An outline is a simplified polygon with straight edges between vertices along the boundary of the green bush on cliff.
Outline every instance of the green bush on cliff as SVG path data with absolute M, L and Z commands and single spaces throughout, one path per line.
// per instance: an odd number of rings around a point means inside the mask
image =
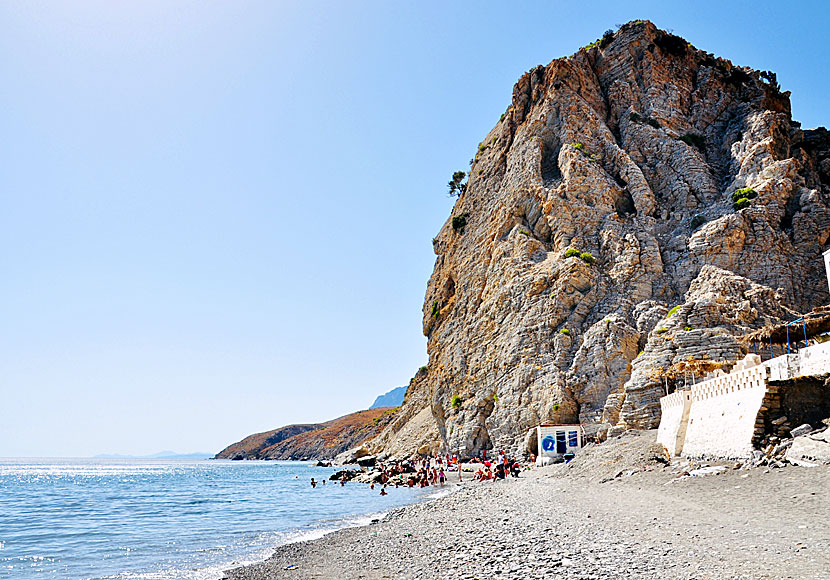
M 456 394 L 452 396 L 451 403 L 452 407 L 457 410 L 461 405 L 463 401 L 463 399 L 458 395 Z
M 567 259 L 567 258 L 574 257 L 574 256 L 578 257 L 582 254 L 581 253 L 578 249 L 573 248 L 569 248 L 565 253 L 564 257 Z
M 733 206 L 736 211 L 739 210 L 743 209 L 747 207 L 751 204 L 750 200 L 747 198 L 739 198 L 733 205 Z
M 433 303 L 432 310 L 432 316 L 437 319 L 440 314 L 440 305 L 438 301 L 434 301 Z
M 735 204 L 741 199 L 745 199 L 750 200 L 756 198 L 758 195 L 756 191 L 750 187 L 737 189 L 732 195 L 732 200 Z
M 570 336 L 570 330 L 566 328 L 561 328 L 563 329 L 560 329 L 559 333 L 568 336 Z
M 587 252 L 582 252 L 579 256 L 582 261 L 590 265 L 594 263 L 595 262 L 595 258 L 594 257 L 591 253 Z
M 468 213 L 463 213 L 463 214 L 453 217 L 451 223 L 452 227 L 454 231 L 462 233 L 467 224 Z
M 680 306 L 681 305 L 678 305 L 670 309 L 667 315 L 669 317 L 676 313 L 679 310 Z

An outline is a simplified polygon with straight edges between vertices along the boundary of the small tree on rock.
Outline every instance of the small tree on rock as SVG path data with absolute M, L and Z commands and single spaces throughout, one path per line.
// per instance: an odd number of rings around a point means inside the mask
M 466 189 L 467 184 L 464 180 L 468 174 L 462 171 L 457 171 L 453 173 L 452 178 L 448 183 L 448 196 L 453 197 L 463 194 Z

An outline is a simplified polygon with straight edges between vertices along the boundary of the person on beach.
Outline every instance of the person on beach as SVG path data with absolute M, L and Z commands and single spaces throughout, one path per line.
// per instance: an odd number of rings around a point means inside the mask
M 438 473 L 438 476 L 440 484 L 443 487 L 445 483 L 446 477 L 443 468 L 441 468 Z
M 341 487 L 345 486 L 347 480 L 345 476 L 341 479 L 340 483 Z
M 381 490 L 380 493 L 381 496 L 384 496 L 389 494 L 386 491 L 386 486 L 384 485 Z
M 313 477 L 311 479 L 311 486 L 312 488 L 316 488 L 317 483 Z

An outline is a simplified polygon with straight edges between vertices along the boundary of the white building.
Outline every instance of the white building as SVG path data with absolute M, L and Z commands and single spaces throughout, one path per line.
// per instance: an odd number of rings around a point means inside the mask
M 581 426 L 577 424 L 566 424 L 562 425 L 550 424 L 542 424 L 537 427 L 537 446 L 538 452 L 537 465 L 547 465 L 558 461 L 567 453 L 575 453 L 583 446 L 584 432 Z
M 736 364 L 729 374 L 717 371 L 705 380 L 696 384 L 689 390 L 680 390 L 661 398 L 661 419 L 657 439 L 672 456 L 705 457 L 737 459 L 748 458 L 767 430 L 784 420 L 799 419 L 793 426 L 811 420 L 811 407 L 822 417 L 830 408 L 830 402 L 823 393 L 823 378 L 818 380 L 819 386 L 810 387 L 810 378 L 826 377 L 830 370 L 830 343 L 824 343 L 762 362 L 758 355 L 750 354 Z

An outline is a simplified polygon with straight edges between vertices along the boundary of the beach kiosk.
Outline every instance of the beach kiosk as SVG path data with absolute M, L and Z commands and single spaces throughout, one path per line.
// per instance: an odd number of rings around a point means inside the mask
M 538 455 L 536 463 L 540 466 L 560 462 L 566 454 L 575 453 L 582 447 L 584 439 L 584 431 L 579 424 L 542 424 L 537 427 L 537 435 Z

